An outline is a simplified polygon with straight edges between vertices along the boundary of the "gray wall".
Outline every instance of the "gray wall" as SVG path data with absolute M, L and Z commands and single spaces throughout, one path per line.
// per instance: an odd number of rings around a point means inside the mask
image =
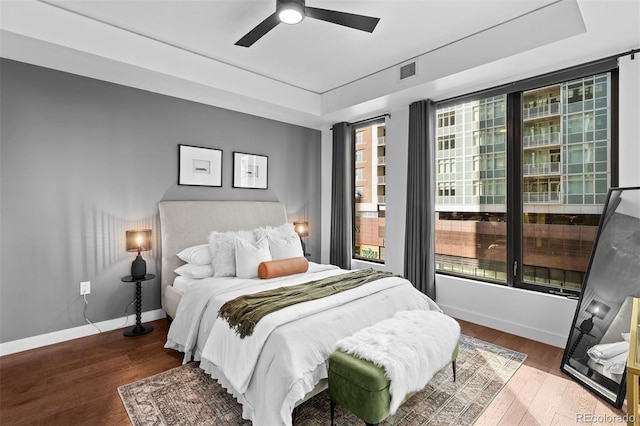
M 95 322 L 123 317 L 127 306 L 134 298 L 134 285 L 120 282 L 120 277 L 128 274 L 134 254 L 125 252 L 125 229 L 150 226 L 158 238 L 157 203 L 162 200 L 246 200 L 279 201 L 285 204 L 290 220 L 306 218 L 310 224 L 310 235 L 307 241 L 313 260 L 320 260 L 320 135 L 318 131 L 8 60 L 1 59 L 0 67 L 0 343 L 84 325 L 84 300 L 79 294 L 79 281 L 91 280 L 87 317 Z M 223 149 L 223 188 L 178 186 L 178 143 Z M 232 154 L 234 150 L 269 156 L 268 190 L 232 189 Z M 159 279 L 144 283 L 143 312 L 160 308 Z M 159 274 L 159 239 L 155 238 L 155 249 L 144 254 L 149 272 Z

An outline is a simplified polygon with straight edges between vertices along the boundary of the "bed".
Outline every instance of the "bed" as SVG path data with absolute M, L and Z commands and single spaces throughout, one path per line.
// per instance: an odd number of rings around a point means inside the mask
M 184 361 L 200 361 L 200 367 L 213 377 L 243 405 L 243 418 L 252 420 L 255 425 L 291 424 L 293 407 L 326 388 L 327 360 L 338 340 L 404 310 L 440 310 L 434 302 L 416 289 L 405 279 L 395 276 L 381 278 L 350 290 L 317 300 L 301 303 L 266 316 L 257 323 L 253 335 L 241 339 L 217 313 L 222 304 L 243 294 L 260 292 L 264 289 L 300 284 L 350 273 L 333 266 L 309 262 L 308 272 L 269 279 L 226 277 L 211 277 L 195 280 L 187 290 L 179 290 L 173 285 L 176 278 L 174 270 L 185 263 L 175 255 L 185 248 L 206 243 L 211 231 L 247 231 L 262 227 L 278 227 L 288 222 L 283 204 L 270 202 L 205 201 L 166 201 L 159 204 L 162 242 L 162 306 L 172 321 L 165 346 L 185 353 Z
M 592 377 L 594 372 L 608 379 L 612 380 L 618 384 L 622 383 L 623 374 L 628 357 L 631 319 L 633 302 L 633 296 L 627 296 L 624 301 L 618 312 L 609 326 L 599 343 L 591 347 L 587 352 L 589 359 L 587 376 Z M 603 348 L 604 352 L 609 351 L 609 356 L 601 357 L 596 356 L 599 352 L 594 351 L 599 348 Z

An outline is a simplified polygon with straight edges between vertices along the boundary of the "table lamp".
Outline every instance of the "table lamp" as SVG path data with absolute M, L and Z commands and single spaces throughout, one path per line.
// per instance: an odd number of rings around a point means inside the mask
M 146 274 L 146 262 L 141 256 L 140 252 L 151 250 L 151 229 L 146 229 L 142 230 L 126 230 L 126 252 L 133 252 L 137 251 L 137 256 L 132 263 L 131 268 L 131 276 L 134 278 L 143 278 Z
M 610 310 L 609 306 L 601 302 L 594 300 L 592 300 L 585 310 L 588 314 L 591 314 L 591 317 L 586 319 L 581 323 L 579 327 L 581 331 L 588 333 L 592 330 L 593 326 L 593 318 L 597 317 L 602 320 Z
M 308 222 L 306 221 L 294 221 L 293 224 L 295 232 L 299 235 L 303 252 L 303 254 L 306 254 L 306 246 L 303 237 L 307 237 L 308 235 Z

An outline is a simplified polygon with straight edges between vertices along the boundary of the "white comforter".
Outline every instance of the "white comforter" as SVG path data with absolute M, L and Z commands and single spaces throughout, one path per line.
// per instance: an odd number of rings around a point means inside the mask
M 193 286 L 183 296 L 168 335 L 167 347 L 185 351 L 185 362 L 192 357 L 201 361 L 201 367 L 219 381 L 243 406 L 243 417 L 252 420 L 255 425 L 290 425 L 293 406 L 321 380 L 327 376 L 326 361 L 338 340 L 374 323 L 390 317 L 397 311 L 418 309 L 427 310 L 440 310 L 433 301 L 418 291 L 406 280 L 397 277 L 385 278 L 321 300 L 299 304 L 268 315 L 259 322 L 251 337 L 240 339 L 225 321 L 217 318 L 217 311 L 223 303 L 240 295 L 314 280 L 329 276 L 349 272 L 330 266 L 311 263 L 309 273 L 269 280 L 215 279 L 213 285 L 201 284 Z

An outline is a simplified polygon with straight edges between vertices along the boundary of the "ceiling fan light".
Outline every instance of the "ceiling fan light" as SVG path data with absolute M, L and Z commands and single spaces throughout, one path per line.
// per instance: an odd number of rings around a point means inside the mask
M 278 16 L 281 22 L 288 24 L 296 24 L 302 21 L 304 17 L 304 11 L 302 6 L 296 3 L 291 3 L 279 9 Z

